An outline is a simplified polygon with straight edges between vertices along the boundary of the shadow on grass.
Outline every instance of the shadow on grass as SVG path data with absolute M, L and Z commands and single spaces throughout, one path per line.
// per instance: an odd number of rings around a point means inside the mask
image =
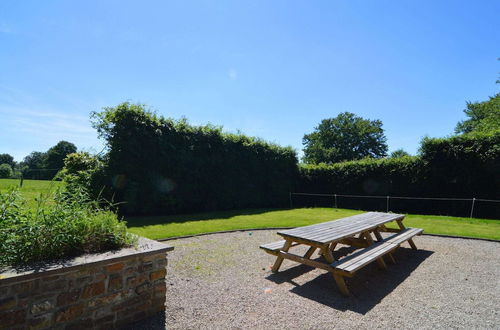
M 347 285 L 351 293 L 351 297 L 345 297 L 341 295 L 336 286 L 335 282 L 331 273 L 325 273 L 319 276 L 303 285 L 297 284 L 294 279 L 312 270 L 312 267 L 301 265 L 293 267 L 267 277 L 270 280 L 276 283 L 288 282 L 295 287 L 290 291 L 302 297 L 307 298 L 332 308 L 343 311 L 350 310 L 362 314 L 366 314 L 399 285 L 407 279 L 415 269 L 433 253 L 432 251 L 422 250 L 413 250 L 406 248 L 399 248 L 394 254 L 397 264 L 388 263 L 388 271 L 383 271 L 378 269 L 376 263 L 372 263 L 358 271 L 353 278 L 346 279 Z
M 245 209 L 209 212 L 204 212 L 189 214 L 168 215 L 162 216 L 130 216 L 125 218 L 128 227 L 139 227 L 149 225 L 153 225 L 171 223 L 182 223 L 192 221 L 206 220 L 223 219 L 228 219 L 237 216 L 252 215 L 261 214 L 273 211 L 285 210 L 286 209 L 272 208 L 265 208 L 261 209 Z

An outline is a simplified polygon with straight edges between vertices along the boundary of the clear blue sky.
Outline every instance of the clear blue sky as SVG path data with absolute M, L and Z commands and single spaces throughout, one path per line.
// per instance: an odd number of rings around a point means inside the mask
M 303 133 L 309 133 L 322 119 L 336 116 L 339 112 L 350 111 L 367 118 L 383 120 L 390 151 L 401 148 L 415 154 L 422 136 L 442 137 L 451 134 L 457 122 L 462 119 L 466 101 L 485 100 L 500 90 L 500 84 L 494 84 L 500 70 L 500 1 L 254 1 L 32 1 L 2 0 L 0 4 L 0 153 L 7 152 L 19 160 L 32 151 L 45 151 L 60 140 L 68 140 L 85 150 L 100 151 L 103 145 L 90 125 L 88 115 L 92 111 L 126 101 L 146 103 L 163 115 L 175 118 L 187 117 L 192 124 L 210 123 L 224 126 L 227 131 L 238 131 L 301 150 Z

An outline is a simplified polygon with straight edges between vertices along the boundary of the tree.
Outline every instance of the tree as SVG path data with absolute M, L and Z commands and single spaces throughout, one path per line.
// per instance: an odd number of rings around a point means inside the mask
M 72 143 L 65 141 L 59 141 L 56 145 L 52 147 L 47 151 L 46 166 L 47 169 L 59 169 L 63 168 L 64 164 L 64 160 L 68 154 L 74 153 L 77 151 L 77 147 Z
M 467 103 L 467 108 L 463 111 L 469 119 L 459 122 L 454 131 L 458 134 L 476 132 L 488 132 L 498 130 L 500 130 L 500 93 L 498 93 L 487 101 L 481 102 Z
M 15 165 L 14 157 L 9 154 L 5 153 L 6 154 L 0 154 L 0 164 L 8 164 L 12 167 L 16 166 Z
M 381 120 L 369 120 L 359 117 L 352 113 L 344 112 L 333 118 L 325 119 L 315 128 L 313 133 L 307 134 L 303 136 L 304 154 L 303 160 L 307 163 L 333 163 L 345 161 L 361 159 L 366 157 L 377 158 L 386 156 L 388 147 L 387 146 Z
M 390 154 L 389 158 L 399 158 L 407 156 L 410 156 L 410 154 L 402 149 L 397 149 Z
M 22 167 L 24 167 L 30 169 L 43 169 L 45 168 L 46 158 L 47 157 L 46 153 L 34 151 L 24 158 L 22 162 L 21 163 Z
M 0 178 L 9 178 L 12 176 L 13 172 L 11 166 L 8 164 L 5 163 L 0 165 Z

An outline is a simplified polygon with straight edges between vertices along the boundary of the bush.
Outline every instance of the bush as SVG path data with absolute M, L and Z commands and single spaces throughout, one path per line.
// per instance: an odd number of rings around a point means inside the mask
M 102 179 L 106 186 L 104 193 L 107 197 L 114 196 L 117 202 L 125 201 L 120 210 L 129 214 L 159 214 L 254 207 L 281 206 L 287 205 L 289 192 L 297 173 L 297 158 L 294 150 L 242 135 L 224 133 L 220 127 L 208 126 L 191 126 L 184 120 L 177 121 L 158 116 L 137 104 L 123 103 L 114 108 L 105 108 L 102 112 L 93 114 L 94 124 L 100 136 L 105 139 L 109 150 L 103 169 L 103 176 L 94 177 L 94 181 Z
M 383 159 L 378 160 L 370 159 L 326 165 L 300 165 L 300 178 L 295 191 L 337 194 L 422 197 L 439 197 L 497 199 L 500 188 L 500 132 L 467 134 L 448 138 L 433 139 L 427 138 L 422 141 L 420 156 Z M 465 216 L 470 213 L 471 201 L 453 201 L 393 200 L 390 210 L 407 212 L 456 215 Z M 386 210 L 386 199 L 343 198 L 341 206 L 347 208 Z M 485 217 L 498 217 L 498 205 L 482 203 L 476 205 L 475 215 Z M 302 198 L 304 205 L 309 205 L 315 200 Z M 333 204 L 330 197 L 325 203 Z
M 11 166 L 8 164 L 1 164 L 0 167 L 0 178 L 10 178 L 13 174 L 13 172 Z
M 0 194 L 0 265 L 19 265 L 42 261 L 47 261 L 75 256 L 85 253 L 100 252 L 119 248 L 133 244 L 136 237 L 127 232 L 126 224 L 118 219 L 116 214 L 89 199 L 84 191 L 69 193 L 67 191 L 59 190 L 50 195 L 40 196 L 37 200 L 37 207 L 33 209 L 25 206 L 25 201 L 16 189 Z

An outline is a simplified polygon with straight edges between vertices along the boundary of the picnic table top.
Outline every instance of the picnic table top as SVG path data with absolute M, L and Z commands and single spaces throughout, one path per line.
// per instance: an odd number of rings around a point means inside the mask
M 373 229 L 381 225 L 386 223 L 403 219 L 405 215 L 399 214 L 376 212 L 368 212 L 349 217 L 302 227 L 298 227 L 293 229 L 278 231 L 278 234 L 287 239 L 298 239 L 318 244 L 325 244 L 340 240 L 354 235 L 363 232 Z

